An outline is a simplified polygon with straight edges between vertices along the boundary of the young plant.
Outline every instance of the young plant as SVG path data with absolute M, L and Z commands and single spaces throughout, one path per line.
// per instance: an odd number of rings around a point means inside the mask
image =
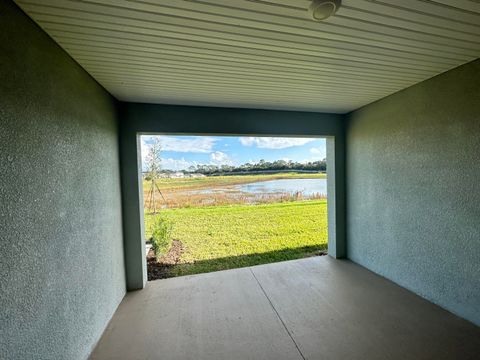
M 155 221 L 152 227 L 152 240 L 151 238 L 152 247 L 155 253 L 157 258 L 163 255 L 169 250 L 172 240 L 172 223 L 168 220 L 162 217 L 158 216 Z

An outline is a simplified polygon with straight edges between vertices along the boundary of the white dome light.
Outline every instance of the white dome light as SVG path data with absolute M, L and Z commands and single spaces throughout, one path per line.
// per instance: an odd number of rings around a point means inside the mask
M 309 8 L 309 13 L 312 19 L 316 21 L 322 21 L 335 14 L 341 4 L 341 0 L 313 0 Z

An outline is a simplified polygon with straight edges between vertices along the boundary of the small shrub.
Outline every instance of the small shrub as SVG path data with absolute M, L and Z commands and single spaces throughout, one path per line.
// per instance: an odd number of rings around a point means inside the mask
M 172 238 L 171 240 L 172 232 L 172 226 L 171 222 L 166 219 L 159 216 L 156 219 L 152 227 L 152 240 L 151 238 L 152 247 L 156 254 L 157 258 L 164 254 L 169 250 L 171 244 Z

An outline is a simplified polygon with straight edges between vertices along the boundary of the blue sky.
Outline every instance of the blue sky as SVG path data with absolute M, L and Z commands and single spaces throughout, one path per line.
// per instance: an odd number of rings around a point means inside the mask
M 142 159 L 144 159 L 155 137 L 159 137 L 162 149 L 162 168 L 172 170 L 186 170 L 189 166 L 198 164 L 231 165 L 240 165 L 247 162 L 254 163 L 262 159 L 267 161 L 284 160 L 291 160 L 297 162 L 317 161 L 326 158 L 326 143 L 324 138 L 271 137 L 210 136 L 191 136 L 143 135 L 141 139 L 142 143 Z

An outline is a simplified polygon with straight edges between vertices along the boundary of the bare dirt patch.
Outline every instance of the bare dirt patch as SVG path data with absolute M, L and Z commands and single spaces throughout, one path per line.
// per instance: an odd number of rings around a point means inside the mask
M 173 266 L 174 266 L 180 262 L 180 258 L 184 251 L 184 247 L 181 241 L 177 240 L 173 240 L 170 248 L 167 253 L 158 258 L 158 260 L 152 248 L 147 255 L 147 270 L 148 280 L 154 280 L 167 278 L 171 277 L 170 273 Z

